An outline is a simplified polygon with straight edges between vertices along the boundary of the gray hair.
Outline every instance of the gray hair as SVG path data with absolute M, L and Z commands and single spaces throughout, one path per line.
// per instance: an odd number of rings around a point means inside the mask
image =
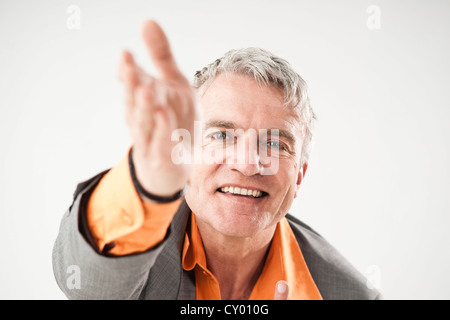
M 193 86 L 199 90 L 201 95 L 205 92 L 218 74 L 230 72 L 247 75 L 253 77 L 258 83 L 266 85 L 273 85 L 284 90 L 284 104 L 293 108 L 298 108 L 302 123 L 303 131 L 303 139 L 302 152 L 300 162 L 301 165 L 308 162 L 312 146 L 312 141 L 315 121 L 316 117 L 310 105 L 306 83 L 302 78 L 291 66 L 287 61 L 274 55 L 268 51 L 263 49 L 250 47 L 242 49 L 228 51 L 223 57 L 208 65 L 201 70 L 195 73 Z

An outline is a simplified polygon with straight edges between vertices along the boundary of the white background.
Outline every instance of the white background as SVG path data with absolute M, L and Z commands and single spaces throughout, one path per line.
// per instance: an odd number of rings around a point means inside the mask
M 124 156 L 131 141 L 124 119 L 122 87 L 117 79 L 118 59 L 121 49 L 128 48 L 148 71 L 153 70 L 140 37 L 140 23 L 147 18 L 155 18 L 167 32 L 180 67 L 189 78 L 198 70 L 232 48 L 259 46 L 287 59 L 308 83 L 313 106 L 318 118 L 316 142 L 301 194 L 291 211 L 325 237 L 364 274 L 378 285 L 387 299 L 450 299 L 450 254 L 447 246 L 450 242 L 450 175 L 449 168 L 450 36 L 449 1 L 383 1 L 379 0 L 329 1 L 245 1 L 239 0 L 215 1 L 90 1 L 84 0 L 2 1 L 0 6 L 0 299 L 64 299 L 53 277 L 51 254 L 61 217 L 70 204 L 77 183 L 115 164 Z M 366 11 L 373 4 L 380 9 L 380 29 L 372 30 L 366 25 L 372 14 Z M 66 11 L 71 4 L 80 8 L 80 29 L 70 29 L 67 23 L 72 14 Z

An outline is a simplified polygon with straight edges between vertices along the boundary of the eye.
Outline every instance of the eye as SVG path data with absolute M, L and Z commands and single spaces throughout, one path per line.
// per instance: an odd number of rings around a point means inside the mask
M 215 140 L 226 140 L 228 137 L 227 132 L 221 131 L 217 131 L 219 132 L 215 132 L 209 135 L 209 137 Z
M 270 148 L 274 148 L 282 150 L 286 150 L 286 148 L 284 144 L 279 141 L 268 141 L 267 144 Z
M 215 131 L 210 133 L 206 135 L 206 139 L 211 142 L 217 141 L 216 142 L 230 143 L 234 141 L 234 136 L 232 132 L 227 130 L 228 131 Z
M 275 141 L 271 141 L 267 142 L 268 145 L 269 146 L 273 148 L 280 148 L 280 143 Z

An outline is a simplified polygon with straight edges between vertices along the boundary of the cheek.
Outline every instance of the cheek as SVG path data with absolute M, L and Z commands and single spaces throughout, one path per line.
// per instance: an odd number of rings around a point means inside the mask
M 190 208 L 195 212 L 199 212 L 198 211 L 200 207 L 200 203 L 204 201 L 203 196 L 203 192 L 202 188 L 204 187 L 201 182 L 202 180 L 202 176 L 204 175 L 202 166 L 196 165 L 191 165 L 191 173 L 188 180 L 188 189 L 185 196 L 185 199 Z
M 195 164 L 191 166 L 191 173 L 189 176 L 188 183 L 189 187 L 189 191 L 194 191 L 192 192 L 198 193 L 200 188 L 201 188 L 201 184 L 200 181 L 202 181 L 202 176 L 206 175 L 203 171 L 205 170 L 204 166 Z
M 289 209 L 293 201 L 296 196 L 297 186 L 298 172 L 297 167 L 291 162 L 293 161 L 289 161 L 285 164 L 280 163 L 280 169 L 277 175 L 277 183 L 279 190 L 279 194 L 281 202 L 281 208 L 284 210 Z
M 287 186 L 291 187 L 296 185 L 298 178 L 298 163 L 295 161 L 298 159 L 284 159 L 279 161 L 279 170 L 277 174 L 277 179 L 281 185 Z
M 213 189 L 212 183 L 212 178 L 216 170 L 216 165 L 194 164 L 191 167 L 191 173 L 188 180 L 189 190 L 188 192 L 192 192 L 196 194 L 196 197 L 203 197 L 205 193 L 210 193 Z

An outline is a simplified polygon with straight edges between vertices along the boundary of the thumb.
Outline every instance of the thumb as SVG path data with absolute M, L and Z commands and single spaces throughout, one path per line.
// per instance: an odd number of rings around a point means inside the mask
M 169 42 L 161 27 L 153 20 L 147 20 L 142 25 L 142 35 L 148 52 L 160 76 L 166 80 L 173 80 L 178 78 L 182 75 L 177 66 L 171 50 Z
M 276 283 L 275 288 L 274 300 L 287 300 L 289 295 L 289 284 L 285 281 L 281 280 Z

